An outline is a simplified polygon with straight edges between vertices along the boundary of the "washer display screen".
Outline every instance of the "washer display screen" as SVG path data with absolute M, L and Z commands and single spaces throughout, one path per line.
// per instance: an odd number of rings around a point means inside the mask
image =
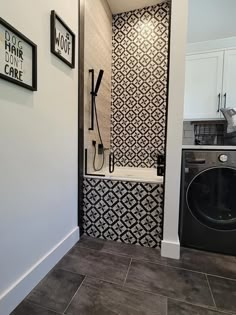
M 221 167 L 223 168 L 214 168 L 208 169 L 197 175 L 188 186 L 186 198 L 188 206 L 193 215 L 203 224 L 214 229 L 225 230 L 231 230 L 236 229 L 236 170 L 231 168 Z

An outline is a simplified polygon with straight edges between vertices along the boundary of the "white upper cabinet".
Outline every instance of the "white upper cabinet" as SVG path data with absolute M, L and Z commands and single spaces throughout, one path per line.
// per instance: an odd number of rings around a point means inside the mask
M 236 107 L 236 50 L 227 50 L 226 52 L 225 50 L 224 66 L 223 87 L 222 107 Z
M 223 73 L 224 51 L 219 52 L 201 53 L 199 54 L 187 56 L 186 61 L 185 95 L 184 112 L 184 119 L 217 119 L 221 117 L 220 109 L 222 100 L 222 81 Z M 235 59 L 235 70 L 236 68 L 236 57 Z M 234 72 L 235 76 L 236 78 L 236 72 Z

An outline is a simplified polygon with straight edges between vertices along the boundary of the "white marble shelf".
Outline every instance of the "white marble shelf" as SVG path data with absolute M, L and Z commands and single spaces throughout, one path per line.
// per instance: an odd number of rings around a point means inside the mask
M 186 149 L 203 150 L 223 150 L 221 151 L 228 150 L 236 150 L 236 146 L 229 146 L 225 145 L 227 146 L 211 145 L 182 145 L 182 149 Z

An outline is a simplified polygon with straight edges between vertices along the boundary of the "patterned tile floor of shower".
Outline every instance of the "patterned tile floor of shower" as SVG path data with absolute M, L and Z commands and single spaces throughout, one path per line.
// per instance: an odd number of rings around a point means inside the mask
M 73 248 L 15 310 L 11 315 L 51 315 L 55 314 L 82 315 L 106 315 L 110 314 L 133 315 L 210 315 L 236 314 L 236 258 L 227 256 L 187 249 L 182 249 L 180 261 L 162 258 L 158 249 L 147 248 L 87 237 L 83 237 Z

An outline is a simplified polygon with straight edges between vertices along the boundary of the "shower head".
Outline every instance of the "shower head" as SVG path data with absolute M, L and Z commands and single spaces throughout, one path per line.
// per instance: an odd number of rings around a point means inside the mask
M 94 94 L 97 95 L 101 82 L 104 72 L 104 70 L 100 70 L 99 73 L 95 89 Z

